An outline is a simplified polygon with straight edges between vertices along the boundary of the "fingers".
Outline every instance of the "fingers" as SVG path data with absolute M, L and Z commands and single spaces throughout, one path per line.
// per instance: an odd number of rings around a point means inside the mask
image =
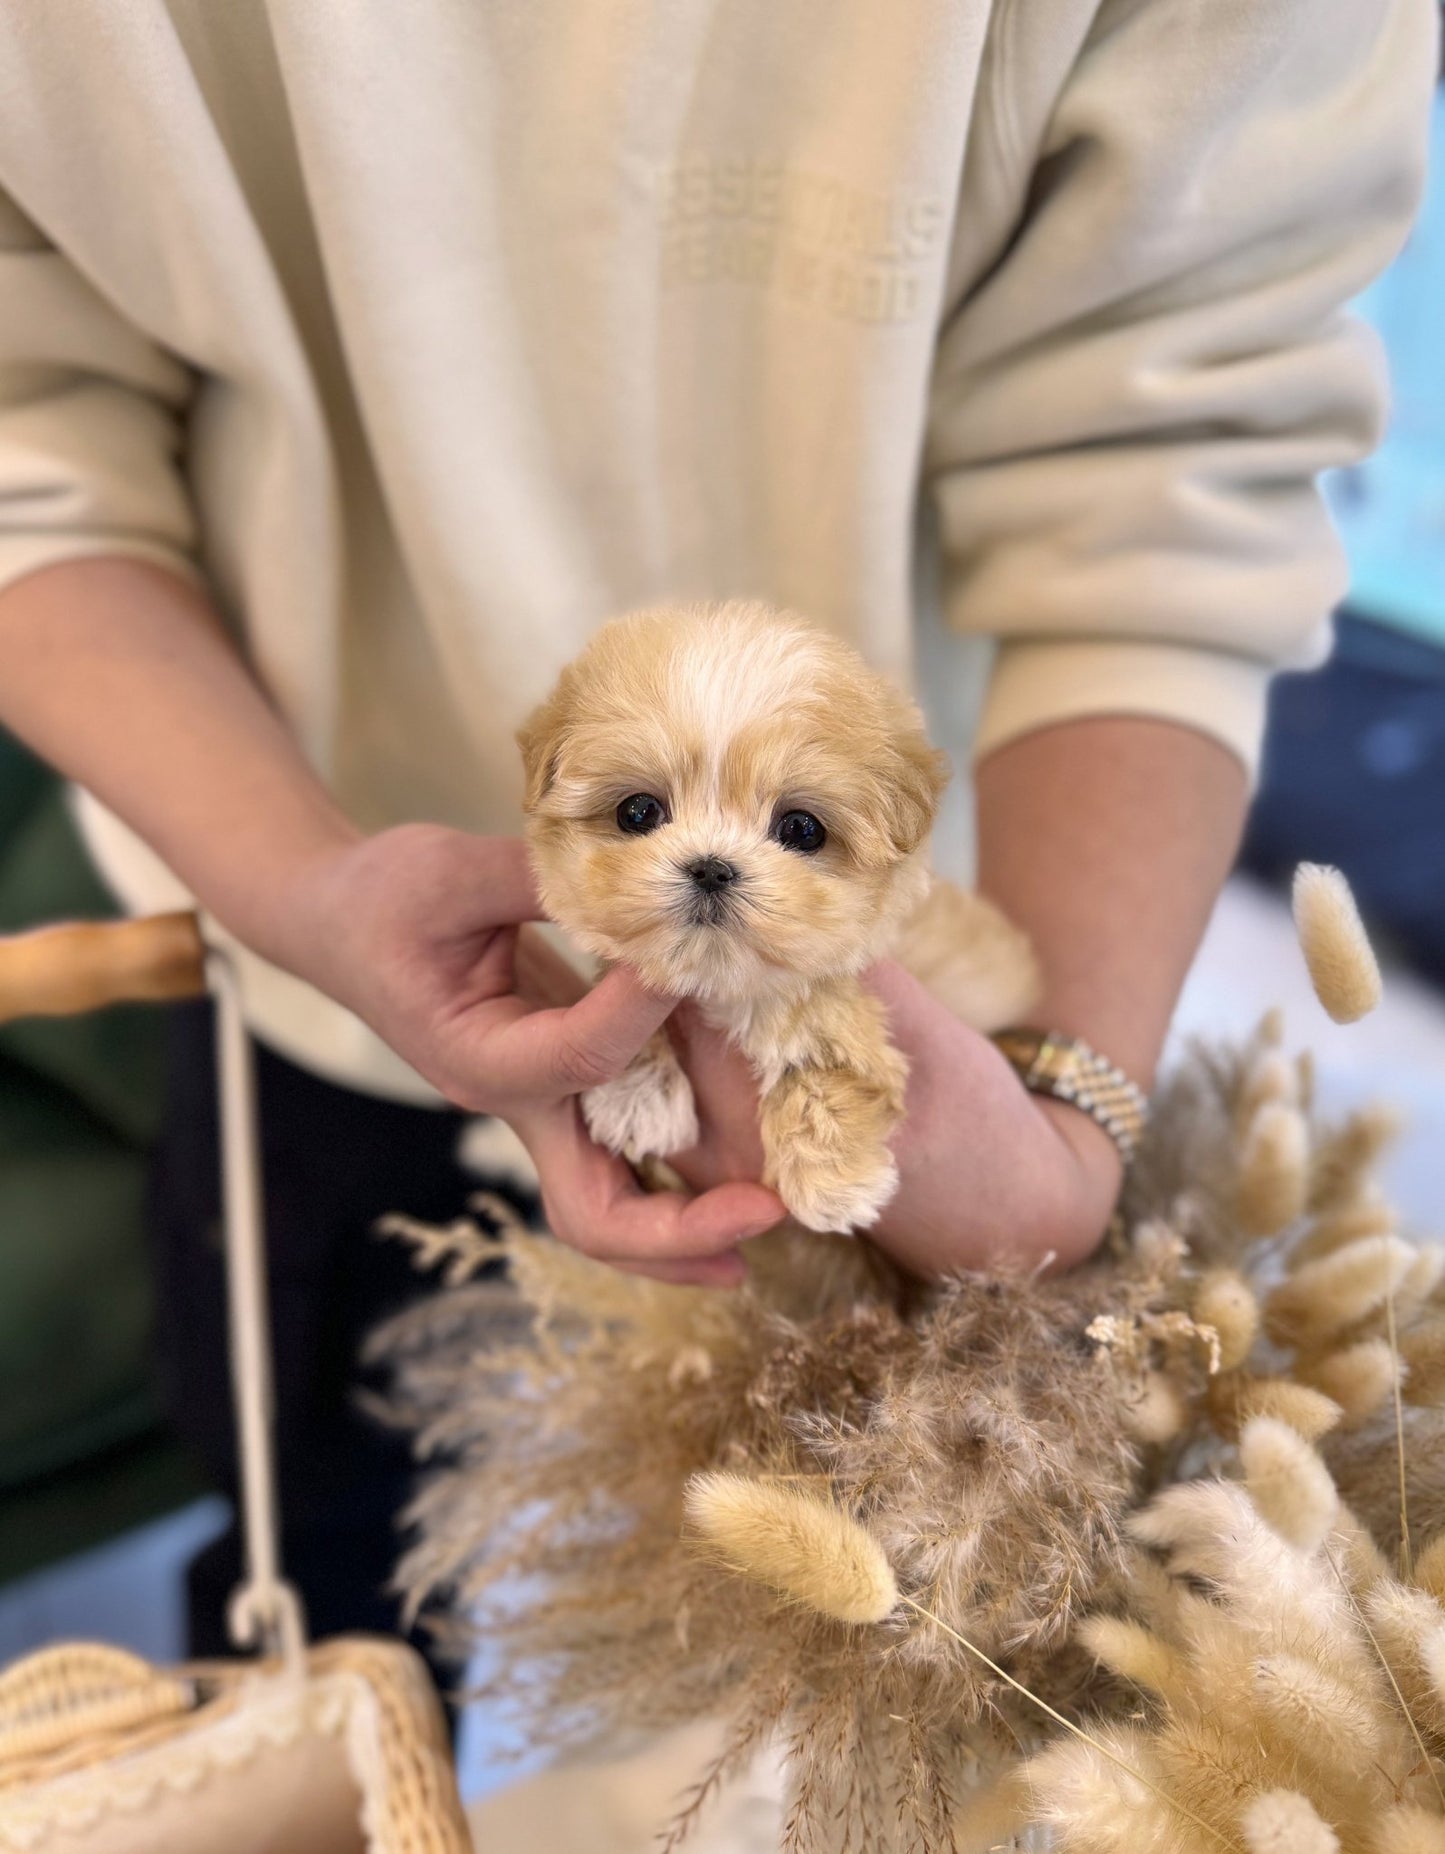
M 898 962 L 890 959 L 882 959 L 869 966 L 862 976 L 864 985 L 882 1000 L 891 1012 L 907 1016 L 931 1005 L 940 1008 L 924 986 Z
M 891 1040 L 907 1055 L 914 1067 L 925 1073 L 935 1067 L 955 1079 L 990 1087 L 1008 1066 L 990 1039 L 967 1025 L 899 964 L 885 959 L 871 966 L 863 975 L 863 985 L 882 1001 L 888 1013 Z
M 488 919 L 495 924 L 544 920 L 546 916 L 537 892 L 535 878 L 524 841 L 516 836 L 473 839 L 479 865 L 478 896 Z
M 482 1056 L 489 1086 L 499 1099 L 510 1096 L 548 1102 L 579 1093 L 619 1076 L 668 1016 L 674 1001 L 646 989 L 627 969 L 616 968 L 572 1006 L 527 1012 L 517 999 L 498 1000 L 486 1009 L 490 1023 Z
M 683 1002 L 668 1021 L 668 1033 L 693 1089 L 701 1134 L 699 1144 L 686 1155 L 675 1155 L 673 1162 L 692 1187 L 701 1188 L 733 1180 L 758 1179 L 765 1164 L 759 1126 L 757 1084 L 750 1063 L 726 1034 L 707 1025 L 696 1006 Z
M 597 1259 L 618 1263 L 660 1265 L 675 1272 L 679 1265 L 714 1257 L 725 1266 L 667 1274 L 671 1279 L 738 1278 L 738 1265 L 727 1257 L 737 1244 L 774 1226 L 785 1215 L 780 1200 L 762 1186 L 748 1183 L 728 1184 L 693 1198 L 677 1193 L 644 1192 L 627 1166 L 589 1140 L 573 1103 L 532 1119 L 521 1131 L 538 1168 L 549 1224 L 560 1240 Z
M 532 1006 L 568 1006 L 578 1001 L 589 989 L 588 980 L 534 925 L 524 925 L 517 934 L 513 951 L 514 989 Z

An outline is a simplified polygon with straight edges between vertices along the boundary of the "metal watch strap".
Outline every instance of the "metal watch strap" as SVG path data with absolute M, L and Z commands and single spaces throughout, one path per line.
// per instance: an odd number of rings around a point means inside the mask
M 1143 1091 L 1125 1073 L 1080 1038 L 1027 1027 L 1013 1027 L 994 1033 L 992 1039 L 1029 1091 L 1064 1101 L 1090 1116 L 1114 1141 L 1126 1166 L 1137 1150 L 1148 1116 L 1148 1101 Z

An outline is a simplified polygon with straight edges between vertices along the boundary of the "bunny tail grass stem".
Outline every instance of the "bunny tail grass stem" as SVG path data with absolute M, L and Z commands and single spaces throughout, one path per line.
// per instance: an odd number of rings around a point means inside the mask
M 1222 1847 L 1243 1854 L 1239 1844 L 1197 1815 L 1111 1749 L 1108 1745 L 1065 1717 L 1039 1696 L 1008 1673 L 974 1644 L 932 1612 L 906 1595 L 899 1593 L 901 1603 L 948 1635 L 986 1667 L 1068 1732 L 1114 1764 Z
M 1434 1764 L 1393 1670 L 1378 1639 L 1331 1549 L 1326 1545 L 1325 1555 L 1361 1626 L 1369 1640 L 1393 1690 L 1403 1716 L 1419 1751 L 1424 1767 L 1429 1773 L 1442 1809 L 1445 1814 L 1445 1791 L 1442 1787 Z
M 1413 1582 L 1413 1554 L 1409 1531 L 1406 1463 L 1406 1449 L 1402 1398 L 1401 1369 L 1394 1292 L 1392 1288 L 1386 1297 L 1387 1336 L 1392 1358 L 1394 1384 L 1393 1395 L 1399 1487 L 1399 1573 L 1402 1581 Z

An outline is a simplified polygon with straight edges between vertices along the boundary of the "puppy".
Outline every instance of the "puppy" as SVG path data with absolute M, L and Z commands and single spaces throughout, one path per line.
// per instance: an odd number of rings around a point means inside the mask
M 628 962 L 651 988 L 699 1000 L 709 1021 L 729 1033 L 749 1059 L 759 1083 L 766 1180 L 802 1225 L 841 1233 L 871 1226 L 897 1186 L 889 1140 L 902 1115 L 908 1065 L 888 1039 L 884 1009 L 858 979 L 885 952 L 901 957 L 951 1009 L 983 1031 L 1018 1018 L 1035 989 L 1028 945 L 989 905 L 930 877 L 923 850 L 948 773 L 947 759 L 928 743 L 917 708 L 842 642 L 798 617 L 749 602 L 646 610 L 604 626 L 521 730 L 528 840 L 545 908 L 578 945 L 607 962 Z M 592 1137 L 634 1161 L 684 1151 L 699 1137 L 691 1089 L 665 1034 L 659 1034 L 624 1075 L 582 1097 Z

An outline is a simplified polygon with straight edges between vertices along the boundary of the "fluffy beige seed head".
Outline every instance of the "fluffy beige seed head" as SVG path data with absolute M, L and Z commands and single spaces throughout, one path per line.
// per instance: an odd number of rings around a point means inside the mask
M 1175 1649 L 1159 1635 L 1137 1623 L 1121 1618 L 1097 1616 L 1084 1620 L 1078 1635 L 1083 1644 L 1100 1662 L 1125 1679 L 1164 1697 L 1183 1695 L 1188 1689 L 1188 1671 Z
M 1309 1442 L 1316 1441 L 1340 1423 L 1341 1407 L 1321 1391 L 1278 1376 L 1255 1376 L 1242 1372 L 1226 1373 L 1210 1381 L 1207 1393 L 1208 1412 L 1217 1430 L 1226 1441 L 1234 1441 L 1243 1427 L 1251 1418 L 1269 1416 L 1284 1423 Z
M 1390 1809 L 1381 1816 L 1373 1828 L 1369 1843 L 1370 1854 L 1445 1854 L 1445 1817 L 1435 1810 L 1415 1805 L 1403 1804 Z
M 1259 1659 L 1253 1666 L 1253 1693 L 1259 1716 L 1249 1729 L 1261 1731 L 1270 1745 L 1292 1759 L 1300 1755 L 1317 1764 L 1323 1759 L 1337 1759 L 1347 1764 L 1361 1758 L 1379 1755 L 1380 1730 L 1370 1692 L 1359 1692 L 1359 1682 L 1337 1678 L 1313 1660 L 1282 1651 Z
M 1121 1405 L 1121 1420 L 1125 1429 L 1138 1440 L 1149 1445 L 1158 1445 L 1171 1440 L 1183 1430 L 1188 1414 L 1183 1398 L 1172 1382 L 1162 1372 L 1150 1370 L 1126 1386 Z
M 1316 1213 L 1330 1214 L 1368 1200 L 1380 1189 L 1375 1170 L 1386 1151 L 1398 1138 L 1404 1125 L 1401 1111 L 1392 1104 L 1373 1102 L 1350 1115 L 1337 1129 L 1317 1139 L 1313 1153 L 1309 1208 Z
M 1441 1533 L 1416 1557 L 1414 1565 L 1414 1580 L 1417 1585 L 1445 1605 L 1445 1533 Z
M 1222 1268 L 1208 1271 L 1200 1280 L 1194 1296 L 1192 1311 L 1196 1323 L 1213 1327 L 1218 1337 L 1222 1370 L 1233 1370 L 1244 1363 L 1253 1346 L 1260 1325 L 1260 1309 L 1253 1289 L 1237 1271 Z
M 1260 1794 L 1245 1810 L 1241 1824 L 1249 1854 L 1339 1854 L 1339 1841 L 1332 1829 L 1322 1821 L 1308 1800 L 1297 1792 L 1277 1790 Z
M 1338 1023 L 1351 1023 L 1365 1016 L 1379 1004 L 1382 992 L 1380 970 L 1349 885 L 1339 869 L 1306 863 L 1297 868 L 1293 888 L 1293 909 L 1296 928 L 1314 989 L 1328 1015 Z
M 1445 1675 L 1445 1614 L 1436 1600 L 1424 1590 L 1392 1581 L 1378 1585 L 1366 1595 L 1364 1606 L 1384 1657 L 1400 1682 L 1408 1709 L 1434 1731 L 1440 1724 L 1442 1696 L 1436 1675 Z
M 1422 1670 L 1431 1687 L 1436 1700 L 1440 1705 L 1445 1706 L 1445 1617 L 1441 1626 L 1423 1633 L 1420 1642 L 1420 1651 Z
M 1339 1565 L 1351 1590 L 1359 1594 L 1368 1593 L 1387 1580 L 1393 1580 L 1394 1572 L 1368 1530 L 1346 1504 L 1341 1501 L 1331 1551 L 1335 1549 L 1335 1540 L 1339 1545 Z
M 1247 1489 L 1261 1517 L 1277 1533 L 1299 1549 L 1310 1552 L 1318 1548 L 1334 1523 L 1339 1500 L 1332 1478 L 1317 1452 L 1288 1425 L 1272 1417 L 1256 1417 L 1245 1425 L 1239 1442 Z
M 1266 1010 L 1255 1027 L 1251 1040 L 1257 1051 L 1281 1048 L 1284 1041 L 1286 1025 L 1283 1009 L 1276 1005 Z
M 1017 1762 L 995 1780 L 967 1792 L 953 1825 L 955 1854 L 999 1854 L 999 1850 L 1011 1847 L 1028 1831 L 1034 1812 L 1034 1802 L 1026 1767 L 1022 1762 Z
M 1182 1818 L 1159 1793 L 1164 1783 L 1146 1733 L 1107 1722 L 1096 1729 L 1095 1738 L 1112 1756 L 1071 1738 L 1060 1737 L 1025 1766 L 1034 1799 L 1033 1818 L 1038 1825 L 1059 1829 L 1063 1845 L 1088 1849 L 1091 1854 L 1131 1854 L 1131 1850 L 1199 1845 L 1181 1839 Z M 1218 1843 L 1208 1842 L 1211 1853 Z
M 1413 1404 L 1429 1407 L 1445 1404 L 1445 1318 L 1431 1318 L 1400 1337 L 1400 1351 L 1405 1368 L 1404 1393 L 1406 1400 Z
M 1258 1109 L 1268 1101 L 1293 1106 L 1299 1105 L 1299 1080 L 1297 1067 L 1280 1049 L 1266 1048 L 1257 1054 L 1245 1070 L 1240 1086 L 1235 1109 L 1236 1126 L 1243 1133 Z
M 1445 1249 L 1433 1243 L 1420 1247 L 1414 1260 L 1405 1274 L 1396 1293 L 1395 1302 L 1397 1318 L 1401 1318 L 1419 1308 L 1434 1295 L 1445 1273 Z
M 1394 1391 L 1397 1374 L 1396 1363 L 1387 1339 L 1372 1338 L 1343 1348 L 1296 1367 L 1297 1376 L 1335 1401 L 1342 1408 L 1344 1428 L 1355 1428 L 1367 1421 Z
M 1370 1190 L 1358 1200 L 1319 1217 L 1291 1249 L 1291 1266 L 1321 1258 L 1362 1237 L 1395 1233 L 1399 1224 L 1399 1214 L 1394 1205 L 1376 1192 Z
M 1303 1214 L 1309 1191 L 1310 1144 L 1308 1128 L 1302 1113 L 1294 1106 L 1277 1101 L 1266 1101 L 1256 1110 L 1245 1135 L 1235 1205 L 1240 1225 L 1250 1235 L 1276 1234 Z
M 812 1609 L 847 1623 L 879 1623 L 896 1608 L 900 1597 L 891 1567 L 876 1539 L 847 1514 L 825 1501 L 778 1482 L 754 1480 L 731 1472 L 694 1474 L 685 1487 L 685 1513 L 690 1526 L 729 1567 Z
M 1266 1330 L 1278 1343 L 1299 1345 L 1319 1343 L 1377 1310 L 1399 1287 L 1416 1256 L 1416 1248 L 1395 1236 L 1362 1238 L 1320 1259 L 1300 1266 L 1269 1296 L 1265 1311 Z

